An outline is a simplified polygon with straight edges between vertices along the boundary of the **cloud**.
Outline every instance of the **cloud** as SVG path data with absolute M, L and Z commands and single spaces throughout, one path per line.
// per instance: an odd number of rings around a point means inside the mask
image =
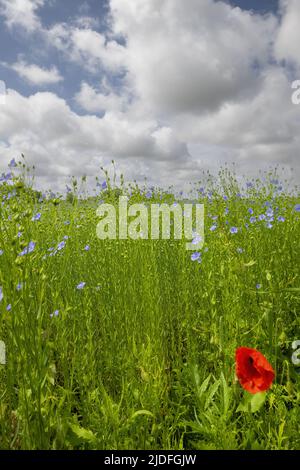
M 35 64 L 27 64 L 24 60 L 20 60 L 12 65 L 4 64 L 8 67 L 18 73 L 19 76 L 24 79 L 31 84 L 41 86 L 58 83 L 63 80 L 63 78 L 56 67 L 54 66 L 48 69 L 47 68 L 43 68 Z
M 104 68 L 108 70 L 118 72 L 124 65 L 126 49 L 113 39 L 109 41 L 106 36 L 90 28 L 83 25 L 79 26 L 65 23 L 57 23 L 48 30 L 44 30 L 44 35 L 49 44 L 53 46 L 63 53 L 67 59 L 80 65 L 90 71 L 95 73 Z
M 201 145 L 213 148 L 215 155 L 220 154 L 217 149 L 224 149 L 226 161 L 235 161 L 244 171 L 253 173 L 260 167 L 278 164 L 288 168 L 294 166 L 295 170 L 293 175 L 296 179 L 300 177 L 299 159 L 300 139 L 299 133 L 300 113 L 299 107 L 292 104 L 290 83 L 284 70 L 275 66 L 271 66 L 265 70 L 262 87 L 253 99 L 243 102 L 226 104 L 220 110 L 200 117 L 196 120 L 191 117 L 178 117 L 173 123 L 173 127 L 179 139 L 190 142 L 194 147 L 194 151 L 201 151 Z
M 45 0 L 0 0 L 0 15 L 4 16 L 6 25 L 10 28 L 15 27 L 19 27 L 24 28 L 25 31 L 29 32 L 33 32 L 41 28 L 40 20 L 37 14 L 37 10 L 45 4 Z
M 299 52 L 300 36 L 300 30 L 299 26 L 300 22 L 300 17 L 299 0 L 281 0 L 281 6 L 282 20 L 275 43 L 275 55 L 278 60 L 284 60 L 293 64 L 300 68 L 300 56 Z
M 183 161 L 188 158 L 188 151 L 186 145 L 178 140 L 172 130 L 166 127 L 159 130 L 157 122 L 144 116 L 143 120 L 135 111 L 126 115 L 119 112 L 109 112 L 102 118 L 95 116 L 80 116 L 73 112 L 65 101 L 54 94 L 47 92 L 39 93 L 26 97 L 12 90 L 8 90 L 6 105 L 0 107 L 0 124 L 2 141 L 6 143 L 0 150 L 0 158 L 2 169 L 12 155 L 25 154 L 30 165 L 35 164 L 38 177 L 47 177 L 53 182 L 63 179 L 70 175 L 96 175 L 101 164 L 115 157 L 120 163 L 119 167 L 124 169 L 126 174 L 130 177 L 135 174 L 138 166 L 144 168 L 148 165 L 165 166 L 169 162 Z
M 277 22 L 273 16 L 264 17 L 246 12 L 223 3 L 209 0 L 183 2 L 179 0 L 127 0 L 111 0 L 112 26 L 113 32 L 124 36 L 127 44 L 126 63 L 129 75 L 141 100 L 145 100 L 157 113 L 199 113 L 217 109 L 225 102 L 243 99 L 255 94 L 260 85 L 261 67 L 268 59 L 271 46 L 270 38 L 274 33 Z
M 111 91 L 105 93 L 99 92 L 94 88 L 87 83 L 82 81 L 80 90 L 75 96 L 76 102 L 85 110 L 89 112 L 96 113 L 111 111 L 122 111 L 124 108 L 126 103 L 126 99 L 124 95 L 120 96 L 116 94 Z
M 290 64 L 297 65 L 298 57 L 295 45 L 288 42 L 288 38 L 298 39 L 298 30 L 294 25 L 293 14 L 297 15 L 295 1 L 281 1 L 282 15 L 281 22 L 273 15 L 257 15 L 220 1 L 206 0 L 163 0 L 110 0 L 111 12 L 107 21 L 109 29 L 100 33 L 89 20 L 69 23 L 57 23 L 46 29 L 36 17 L 36 9 L 43 3 L 24 1 L 27 5 L 36 5 L 31 9 L 42 38 L 66 61 L 74 62 L 90 73 L 84 78 L 79 74 L 80 83 L 73 99 L 89 114 L 79 116 L 66 101 L 52 93 L 37 93 L 27 97 L 9 89 L 5 106 L 0 106 L 0 126 L 3 143 L 0 149 L 0 161 L 8 161 L 10 157 L 22 152 L 35 164 L 41 178 L 48 178 L 53 184 L 68 175 L 96 174 L 98 167 L 116 158 L 118 167 L 127 177 L 142 180 L 144 175 L 161 184 L 198 179 L 201 168 L 218 170 L 219 165 L 227 161 L 236 161 L 238 170 L 249 174 L 273 164 L 281 164 L 296 178 L 300 177 L 298 160 L 300 141 L 298 135 L 300 108 L 291 103 Z M 32 67 L 24 61 L 24 70 Z M 34 30 L 27 26 L 27 31 L 30 35 Z

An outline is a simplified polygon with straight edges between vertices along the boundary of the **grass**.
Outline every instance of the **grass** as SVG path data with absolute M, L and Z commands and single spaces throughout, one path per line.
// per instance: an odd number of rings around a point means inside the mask
M 277 183 L 256 183 L 243 192 L 232 177 L 221 178 L 221 186 L 198 193 L 198 200 L 205 204 L 205 242 L 201 263 L 193 262 L 183 240 L 99 240 L 96 235 L 96 210 L 100 198 L 116 204 L 121 189 L 113 189 L 110 181 L 99 197 L 82 199 L 73 194 L 67 200 L 43 198 L 25 185 L 21 177 L 15 177 L 0 184 L 0 251 L 0 284 L 4 296 L 0 304 L 0 339 L 6 344 L 6 365 L 0 365 L 0 449 L 300 449 L 300 377 L 291 359 L 291 343 L 300 338 L 300 270 L 300 214 L 294 209 L 300 197 L 280 191 Z M 255 414 L 238 411 L 244 392 L 235 378 L 235 349 L 240 346 L 256 347 L 265 355 L 276 371 L 276 377 L 263 406 Z M 173 194 L 154 191 L 148 200 L 136 186 L 131 186 L 131 201 L 174 202 Z M 256 217 L 271 208 L 275 215 L 269 229 L 265 220 L 250 222 L 249 207 Z M 23 256 L 18 256 L 31 241 L 36 243 L 34 250 Z M 57 252 L 49 251 L 63 241 L 66 245 Z M 233 225 L 239 229 L 237 235 L 229 232 Z M 36 213 L 41 213 L 41 220 L 31 220 Z M 82 282 L 86 283 L 83 289 L 75 288 Z M 214 232 L 209 229 L 214 223 L 218 226 Z

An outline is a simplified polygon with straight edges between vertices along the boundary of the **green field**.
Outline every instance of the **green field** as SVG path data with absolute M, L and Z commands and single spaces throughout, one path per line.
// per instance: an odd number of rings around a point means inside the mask
M 108 179 L 108 188 L 95 197 L 77 198 L 75 185 L 67 198 L 44 197 L 26 186 L 21 178 L 3 177 L 0 186 L 0 338 L 6 346 L 6 364 L 0 365 L 0 449 L 300 449 L 300 376 L 291 359 L 293 342 L 300 339 L 300 231 L 299 194 L 280 189 L 278 181 L 254 181 L 241 189 L 234 178 L 223 173 L 217 186 L 210 183 L 197 194 L 197 201 L 205 205 L 205 242 L 200 259 L 193 262 L 183 240 L 99 240 L 96 234 L 97 218 L 96 211 L 101 199 L 117 205 L 119 193 L 130 194 L 130 202 L 180 203 L 180 197 L 158 190 L 147 191 L 134 185 L 116 187 Z M 275 380 L 262 407 L 253 413 L 238 409 L 245 393 L 235 377 L 235 349 L 240 346 L 256 348 L 264 354 L 276 372 Z M 237 227 L 237 233 L 231 233 L 231 227 Z

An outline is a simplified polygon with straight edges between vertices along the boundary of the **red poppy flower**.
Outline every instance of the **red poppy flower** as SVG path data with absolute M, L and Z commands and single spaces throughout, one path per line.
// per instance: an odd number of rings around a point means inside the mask
M 249 392 L 253 394 L 261 392 L 269 389 L 275 376 L 274 370 L 263 355 L 258 351 L 254 349 L 245 347 L 241 347 L 236 350 L 235 356 L 236 360 L 236 374 L 242 387 Z

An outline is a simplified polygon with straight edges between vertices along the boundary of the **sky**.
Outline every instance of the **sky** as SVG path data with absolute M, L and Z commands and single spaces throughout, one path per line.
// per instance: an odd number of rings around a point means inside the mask
M 251 178 L 258 172 L 279 165 L 292 185 L 300 180 L 299 152 L 300 148 L 300 107 L 292 103 L 292 82 L 300 79 L 300 8 L 298 0 L 187 0 L 125 0 L 0 0 L 0 91 L 0 172 L 5 171 L 9 161 L 24 154 L 28 165 L 35 165 L 37 186 L 61 190 L 72 175 L 93 177 L 101 174 L 100 167 L 109 168 L 112 158 L 116 163 L 117 171 L 124 174 L 126 180 L 143 181 L 146 177 L 150 184 L 180 186 L 199 179 L 203 171 L 217 172 L 223 165 L 233 163 L 238 174 Z

